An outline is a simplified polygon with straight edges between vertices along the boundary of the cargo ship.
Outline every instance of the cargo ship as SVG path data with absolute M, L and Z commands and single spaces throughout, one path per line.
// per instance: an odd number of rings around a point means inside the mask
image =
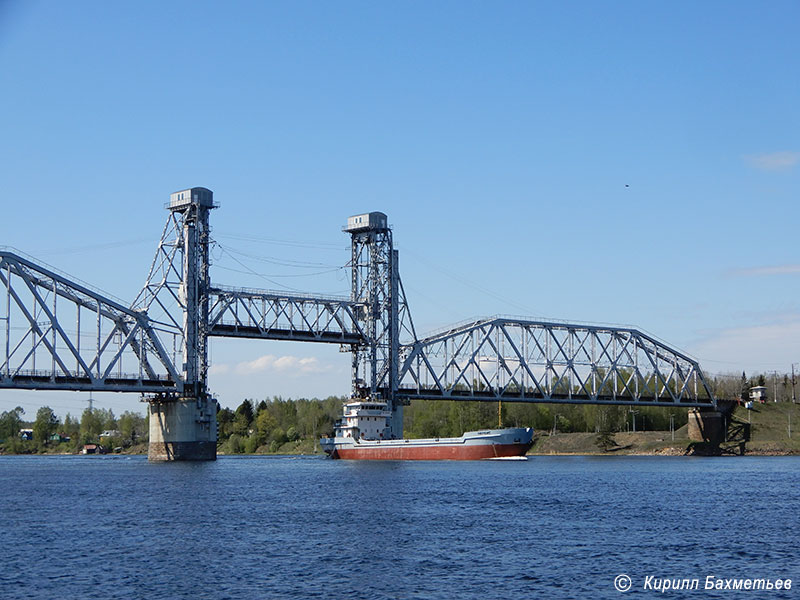
M 469 432 L 455 438 L 407 439 L 386 438 L 392 413 L 386 402 L 372 401 L 354 401 L 345 404 L 343 418 L 336 423 L 334 438 L 321 438 L 321 447 L 331 458 L 340 459 L 383 460 L 472 460 L 523 457 L 532 445 L 533 428 L 517 428 L 491 429 Z

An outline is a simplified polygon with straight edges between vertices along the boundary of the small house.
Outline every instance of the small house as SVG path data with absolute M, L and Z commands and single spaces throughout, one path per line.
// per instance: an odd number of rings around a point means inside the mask
M 749 397 L 752 401 L 756 401 L 764 404 L 767 400 L 767 390 L 766 386 L 755 386 L 750 389 Z
M 95 444 L 85 444 L 81 450 L 81 454 L 87 455 L 92 454 L 104 454 L 107 452 L 103 446 Z

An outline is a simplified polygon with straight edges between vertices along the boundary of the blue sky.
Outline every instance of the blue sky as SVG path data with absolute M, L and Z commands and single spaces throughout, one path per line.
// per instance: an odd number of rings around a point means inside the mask
M 800 176 L 800 78 L 798 72 L 800 5 L 796 2 L 135 2 L 21 2 L 0 0 L 0 179 L 3 215 L 0 244 L 13 246 L 124 299 L 133 300 L 144 279 L 166 216 L 163 206 L 170 192 L 197 185 L 211 188 L 222 207 L 213 213 L 214 283 L 346 294 L 347 237 L 340 230 L 348 215 L 377 209 L 388 213 L 400 252 L 401 272 L 418 330 L 425 332 L 465 318 L 498 313 L 635 325 L 694 355 L 711 372 L 786 370 L 800 359 L 800 252 L 795 242 Z M 349 390 L 349 360 L 333 346 L 213 340 L 211 385 L 223 404 L 235 406 L 245 397 L 339 395 Z M 84 409 L 86 394 L 1 392 L 0 407 L 52 405 L 60 414 Z M 142 408 L 134 397 L 97 396 L 99 405 L 119 411 Z M 275 262 L 304 261 L 301 267 L 276 266 Z

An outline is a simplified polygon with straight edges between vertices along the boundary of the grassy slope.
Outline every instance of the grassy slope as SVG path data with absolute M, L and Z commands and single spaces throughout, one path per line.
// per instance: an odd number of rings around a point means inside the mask
M 775 453 L 784 454 L 800 454 L 800 404 L 782 403 L 769 403 L 761 405 L 756 405 L 750 413 L 751 433 L 751 440 L 747 446 L 748 453 L 756 453 L 771 454 Z M 743 422 L 748 422 L 748 411 L 740 406 L 733 415 Z M 792 434 L 790 439 L 788 429 L 789 419 L 791 419 Z
M 595 443 L 598 435 L 590 433 L 574 433 L 550 435 L 546 433 L 537 434 L 535 444 L 529 454 L 672 454 L 682 455 L 689 443 L 686 425 L 675 431 L 674 442 L 669 432 L 617 433 L 615 439 L 618 447 L 609 452 L 602 451 Z M 800 404 L 795 405 L 788 403 L 770 403 L 756 406 L 750 413 L 751 439 L 747 446 L 747 454 L 800 454 Z M 734 413 L 734 417 L 744 422 L 748 421 L 748 411 L 740 406 Z M 788 435 L 789 416 L 792 424 L 792 437 Z

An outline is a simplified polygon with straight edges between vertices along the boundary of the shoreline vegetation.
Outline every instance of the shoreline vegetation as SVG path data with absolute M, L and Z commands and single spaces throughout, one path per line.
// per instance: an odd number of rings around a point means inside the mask
M 688 437 L 687 410 L 675 408 L 611 406 L 504 403 L 502 409 L 502 427 L 535 427 L 534 445 L 527 455 L 657 455 L 678 456 L 692 453 L 692 444 Z M 224 407 L 218 410 L 218 455 L 307 455 L 322 454 L 318 441 L 320 437 L 331 435 L 334 421 L 340 416 L 343 397 L 330 397 L 324 400 L 287 400 L 275 398 L 257 403 L 246 399 L 235 411 Z M 47 406 L 37 412 L 35 422 L 22 421 L 22 408 L 0 414 L 0 455 L 29 454 L 71 455 L 80 453 L 85 444 L 100 444 L 108 454 L 147 454 L 148 425 L 146 416 L 127 412 L 117 418 L 110 409 L 85 410 L 79 421 L 68 415 L 62 423 Z M 456 437 L 467 431 L 498 427 L 498 404 L 488 402 L 416 401 L 404 409 L 405 434 L 411 438 Z M 751 437 L 746 446 L 746 454 L 762 456 L 800 455 L 800 404 L 768 402 L 754 405 L 751 411 L 739 405 L 732 416 L 740 423 L 750 423 Z M 12 433 L 27 429 L 34 439 L 25 441 Z

